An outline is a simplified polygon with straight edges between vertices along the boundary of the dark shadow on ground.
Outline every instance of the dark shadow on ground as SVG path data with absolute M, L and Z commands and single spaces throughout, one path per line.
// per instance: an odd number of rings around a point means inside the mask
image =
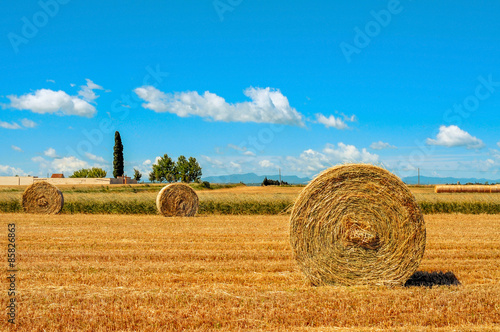
M 440 271 L 430 272 L 417 271 L 407 280 L 404 286 L 406 287 L 417 286 L 429 287 L 445 285 L 461 285 L 461 284 L 452 271 L 444 273 Z

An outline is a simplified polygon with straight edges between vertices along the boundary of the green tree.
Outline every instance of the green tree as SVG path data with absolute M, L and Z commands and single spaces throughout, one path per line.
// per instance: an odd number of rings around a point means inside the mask
M 89 173 L 87 177 L 92 178 L 102 178 L 106 177 L 107 172 L 101 168 L 93 167 L 93 168 L 89 170 Z
M 89 169 L 81 169 L 76 171 L 69 177 L 72 178 L 86 178 L 88 177 Z
M 134 177 L 133 177 L 136 181 L 140 181 L 140 180 L 142 176 L 142 172 L 141 174 L 140 171 L 134 168 Z
M 71 178 L 103 178 L 106 176 L 107 172 L 100 168 L 94 167 L 90 169 L 81 169 L 74 172 L 70 177 Z
M 176 165 L 177 171 L 179 178 L 182 182 L 188 183 L 190 182 L 189 173 L 189 166 L 190 166 L 188 161 L 182 154 L 180 157 L 179 155 Z
M 188 182 L 194 182 L 200 180 L 200 179 L 202 175 L 202 169 L 195 157 L 189 157 L 188 164 Z
M 171 182 L 175 182 L 178 178 L 178 174 L 175 163 L 166 153 L 165 155 L 158 160 L 157 163 L 153 164 L 153 172 L 155 180 L 159 181 L 160 183 L 164 181 Z
M 113 165 L 113 175 L 115 179 L 119 176 L 123 176 L 124 174 L 124 166 L 123 147 L 121 139 L 121 137 L 118 131 L 116 131 L 115 134 L 114 156 Z

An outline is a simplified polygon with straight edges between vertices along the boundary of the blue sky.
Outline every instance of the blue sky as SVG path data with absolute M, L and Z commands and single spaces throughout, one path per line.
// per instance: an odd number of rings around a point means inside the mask
M 95 166 L 104 167 L 111 174 L 115 129 L 122 135 L 127 175 L 136 167 L 146 175 L 157 157 L 166 153 L 175 159 L 180 155 L 196 157 L 202 166 L 204 176 L 238 173 L 276 174 L 279 167 L 287 175 L 311 176 L 332 165 L 345 162 L 369 162 L 383 165 L 400 176 L 415 175 L 418 167 L 423 175 L 500 178 L 500 135 L 498 131 L 500 98 L 500 4 L 496 1 L 381 1 L 331 2 L 222 0 L 192 1 L 151 1 L 145 2 L 42 0 L 9 3 L 0 14 L 0 175 L 39 175 L 63 172 L 68 177 L 76 169 Z

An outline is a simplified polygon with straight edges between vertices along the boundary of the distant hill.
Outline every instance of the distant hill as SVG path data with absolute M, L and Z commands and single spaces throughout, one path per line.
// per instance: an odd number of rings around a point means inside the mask
M 247 184 L 261 184 L 265 177 L 274 180 L 279 180 L 279 175 L 258 175 L 254 173 L 248 173 L 244 174 L 233 174 L 221 176 L 210 176 L 202 178 L 203 181 L 207 181 L 211 183 L 239 183 L 241 182 Z M 439 177 L 434 177 L 420 176 L 420 184 L 429 184 L 433 185 L 438 184 L 455 184 L 459 181 L 461 184 L 472 183 L 484 183 L 488 182 L 490 184 L 495 183 L 500 183 L 500 180 L 494 180 L 470 178 L 461 178 L 447 177 L 443 178 Z M 288 182 L 290 184 L 307 184 L 311 179 L 307 177 L 302 178 L 294 175 L 286 175 L 282 177 L 282 181 Z M 401 179 L 408 184 L 418 184 L 418 176 L 411 176 Z
M 254 173 L 247 173 L 245 174 L 233 174 L 222 176 L 215 176 L 203 177 L 201 181 L 207 181 L 211 183 L 239 183 L 241 182 L 247 184 L 261 184 L 266 176 L 269 179 L 275 180 L 279 180 L 279 175 L 258 175 Z M 311 179 L 306 177 L 302 178 L 292 175 L 286 175 L 281 177 L 282 181 L 284 181 L 290 184 L 307 184 Z
M 443 178 L 439 177 L 432 177 L 420 176 L 420 184 L 456 184 L 458 181 L 460 184 L 473 183 L 484 183 L 488 182 L 488 184 L 496 183 L 500 183 L 500 180 L 477 179 L 475 178 L 461 178 L 447 177 Z M 402 179 L 406 184 L 418 184 L 418 176 L 409 176 L 411 177 L 406 177 Z

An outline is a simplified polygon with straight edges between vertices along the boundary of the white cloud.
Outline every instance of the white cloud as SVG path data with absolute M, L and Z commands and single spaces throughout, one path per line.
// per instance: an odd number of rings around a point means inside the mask
M 375 150 L 390 149 L 396 149 L 396 147 L 388 143 L 380 141 L 376 142 L 374 142 L 370 145 L 370 149 L 371 148 Z
M 11 145 L 11 148 L 16 151 L 20 152 L 24 152 L 23 151 L 20 147 L 13 145 Z
M 91 102 L 98 98 L 99 96 L 95 94 L 96 93 L 92 90 L 105 90 L 100 86 L 96 84 L 89 79 L 86 79 L 87 84 L 82 86 L 81 85 L 81 89 L 78 93 L 82 98 L 84 100 Z
M 483 141 L 471 135 L 465 131 L 454 125 L 446 126 L 442 125 L 444 126 L 440 126 L 439 131 L 435 139 L 427 138 L 427 145 L 436 145 L 450 147 L 455 147 L 464 146 L 468 149 L 478 149 L 484 147 L 485 145 Z
M 357 119 L 355 115 L 348 116 L 342 113 L 341 114 L 344 118 L 345 121 L 353 122 L 357 121 Z
M 13 129 L 13 130 L 17 129 L 21 129 L 22 128 L 19 124 L 12 122 L 14 123 L 11 123 L 0 121 L 0 127 L 7 129 Z
M 348 145 L 341 142 L 337 146 L 328 143 L 321 152 L 310 149 L 303 151 L 298 158 L 291 156 L 287 156 L 285 168 L 297 172 L 308 174 L 316 173 L 334 165 L 341 163 L 350 162 L 377 163 L 380 157 L 376 154 L 369 153 L 366 148 L 360 149 L 352 145 Z
M 148 159 L 143 162 L 139 164 L 132 167 L 132 169 L 137 169 L 142 175 L 141 181 L 142 180 L 144 180 L 148 178 L 149 174 L 152 170 L 152 161 L 149 159 Z
M 22 128 L 18 123 L 14 122 L 11 123 L 0 121 L 0 127 L 7 129 L 22 129 Z M 22 126 L 23 126 L 27 128 L 33 128 L 37 126 L 38 125 L 34 122 L 28 119 L 22 119 L 21 122 Z
M 95 107 L 91 103 L 98 97 L 93 90 L 103 88 L 87 79 L 87 84 L 82 86 L 77 96 L 71 96 L 61 90 L 56 91 L 48 89 L 42 89 L 19 96 L 13 95 L 6 96 L 11 102 L 6 107 L 22 110 L 29 110 L 35 113 L 43 114 L 48 113 L 55 113 L 59 115 L 74 115 L 86 117 L 91 117 L 95 115 L 96 111 Z
M 337 144 L 338 148 L 331 144 L 326 144 L 326 145 L 323 151 L 329 158 L 331 160 L 338 162 L 353 162 L 374 163 L 378 162 L 379 155 L 369 153 L 364 147 L 361 151 L 354 146 L 345 144 L 341 142 Z
M 255 153 L 249 150 L 245 147 L 242 147 L 231 144 L 228 144 L 227 147 L 234 150 L 238 151 L 242 154 L 248 156 L 255 156 Z
M 223 162 L 217 159 L 211 158 L 207 156 L 202 156 L 202 157 L 205 161 L 211 165 L 211 167 L 221 167 L 225 164 Z
M 241 171 L 241 164 L 231 161 L 229 164 L 229 168 L 232 168 L 236 170 L 237 171 Z
M 24 127 L 29 128 L 33 128 L 37 126 L 37 122 L 36 124 L 34 121 L 27 119 L 22 119 L 21 122 Z
M 347 129 L 348 125 L 341 118 L 337 118 L 332 115 L 331 114 L 328 118 L 323 115 L 318 113 L 317 115 L 316 113 L 316 121 L 321 124 L 325 125 L 326 128 L 332 127 L 340 130 Z
M 500 147 L 500 140 L 498 143 L 497 141 L 497 146 Z
M 317 151 L 309 149 L 301 153 L 298 158 L 291 156 L 286 157 L 286 168 L 296 172 L 304 173 L 309 174 L 323 170 L 332 165 L 332 163 L 328 160 L 327 156 Z
M 83 168 L 87 168 L 91 167 L 86 161 L 80 160 L 73 156 L 53 159 L 54 160 L 47 160 L 42 157 L 39 156 L 31 158 L 33 159 L 31 160 L 39 164 L 42 175 L 47 172 L 58 173 L 64 173 L 69 176 L 75 171 Z
M 264 168 L 277 168 L 277 165 L 276 165 L 270 161 L 268 160 L 261 160 L 259 163 L 260 166 Z
M 45 152 L 44 150 L 44 155 L 51 158 L 57 158 L 56 150 L 52 148 L 48 148 Z
M 21 176 L 25 176 L 27 175 L 22 169 L 13 167 L 6 165 L 0 165 L 0 174 L 8 176 L 14 176 L 16 175 Z
M 90 166 L 87 162 L 80 160 L 73 156 L 69 156 L 71 157 L 66 157 L 55 159 L 52 162 L 52 168 L 56 171 L 62 173 L 72 174 L 75 171 L 83 168 L 87 168 Z
M 47 79 L 46 82 L 55 83 L 55 80 L 49 79 Z
M 246 147 L 240 147 L 233 144 L 228 144 L 227 147 L 234 150 L 239 151 L 246 151 Z
M 99 162 L 103 163 L 107 163 L 106 162 L 103 157 L 97 156 L 88 152 L 86 152 L 85 155 L 88 159 Z
M 215 121 L 234 122 L 244 122 L 271 123 L 291 125 L 304 126 L 303 117 L 297 110 L 291 107 L 287 98 L 278 90 L 267 88 L 255 88 L 251 87 L 245 90 L 244 94 L 252 100 L 250 101 L 231 104 L 226 102 L 225 99 L 213 93 L 206 91 L 202 96 L 196 92 L 179 92 L 172 94 L 166 94 L 152 86 L 144 86 L 133 90 L 137 95 L 147 103 L 141 105 L 156 112 L 168 112 L 183 117 L 194 116 L 198 116 Z

